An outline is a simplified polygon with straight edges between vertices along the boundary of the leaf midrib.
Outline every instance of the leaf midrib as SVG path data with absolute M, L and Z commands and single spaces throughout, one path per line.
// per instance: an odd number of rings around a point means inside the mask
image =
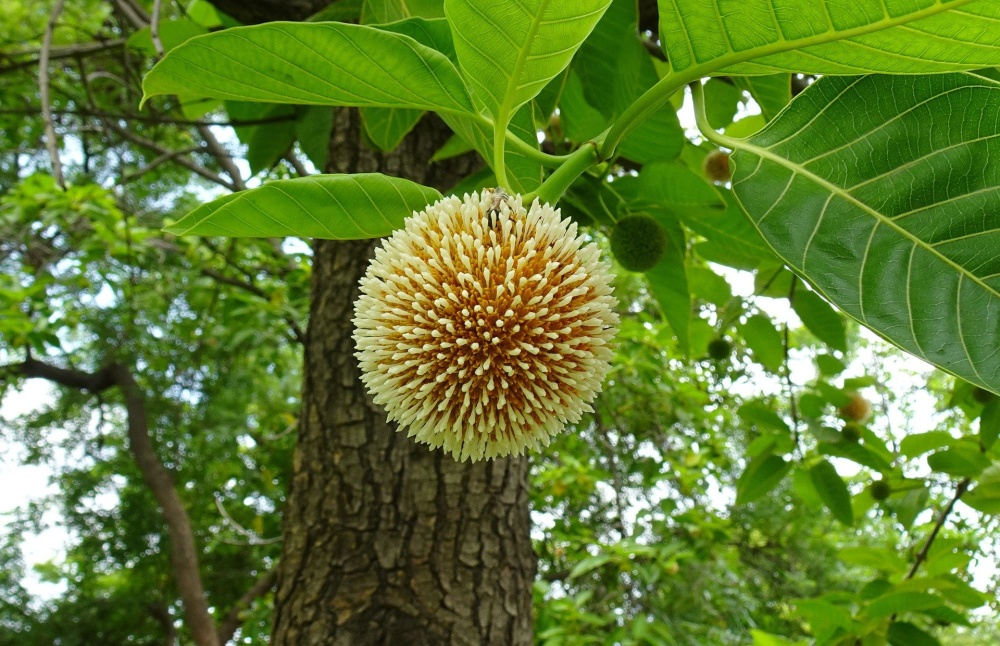
M 508 79 L 508 83 L 504 98 L 497 115 L 495 127 L 499 129 L 506 129 L 512 112 L 518 82 L 524 70 L 532 44 L 543 21 L 542 17 L 551 0 L 541 0 L 537 12 L 533 17 L 528 33 L 522 46 L 519 51 L 517 59 Z

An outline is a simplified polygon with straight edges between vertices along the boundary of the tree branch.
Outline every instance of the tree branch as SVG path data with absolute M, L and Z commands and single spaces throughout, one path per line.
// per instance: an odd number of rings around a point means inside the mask
M 218 631 L 218 643 L 223 646 L 231 640 L 236 631 L 243 624 L 240 613 L 247 608 L 258 598 L 262 596 L 272 589 L 277 580 L 276 571 L 273 567 L 266 572 L 251 586 L 229 610 L 220 623 Z
M 39 59 L 39 90 L 44 126 L 46 147 L 51 161 L 53 175 L 57 184 L 64 190 L 66 189 L 59 152 L 59 147 L 56 135 L 50 95 L 49 70 L 50 51 L 52 46 L 52 39 L 57 21 L 64 8 L 65 0 L 57 0 L 50 15 L 43 38 Z
M 262 289 L 251 283 L 232 278 L 210 268 L 203 268 L 200 273 L 221 283 L 229 285 L 255 295 L 264 300 L 270 301 L 270 296 Z M 290 329 L 293 340 L 301 345 L 305 344 L 305 334 L 296 320 L 289 315 L 285 315 L 284 318 Z
M 154 151 L 161 155 L 173 155 L 173 151 L 152 140 L 146 138 L 134 133 L 127 129 L 122 127 L 110 120 L 102 121 L 110 129 L 131 142 Z M 173 157 L 177 163 L 197 174 L 232 191 L 236 190 L 234 185 L 219 175 L 199 164 L 186 155 L 178 155 Z
M 29 356 L 25 361 L 7 368 L 28 378 L 41 378 L 66 387 L 98 393 L 116 386 L 122 393 L 126 405 L 129 449 L 147 485 L 160 507 L 166 522 L 171 544 L 171 559 L 179 593 L 183 604 L 186 623 L 196 644 L 200 646 L 218 646 L 218 640 L 213 620 L 209 612 L 199 569 L 198 553 L 188 514 L 177 492 L 172 474 L 165 468 L 155 451 L 149 431 L 144 396 L 129 370 L 120 364 L 112 363 L 93 373 L 62 368 L 39 361 Z
M 122 38 L 99 43 L 78 44 L 60 47 L 49 47 L 48 56 L 49 61 L 66 58 L 78 58 L 97 53 L 119 48 L 125 44 L 126 40 Z M 24 50 L 16 52 L 9 52 L 2 55 L 6 58 L 14 59 L 25 56 L 31 56 L 29 59 L 15 62 L 0 68 L 0 75 L 36 65 L 40 62 L 41 50 Z
M 949 502 L 939 513 L 933 528 L 922 548 L 918 553 L 913 564 L 904 579 L 905 580 L 913 578 L 922 564 L 926 559 L 935 540 L 951 512 L 958 501 L 967 491 L 971 483 L 971 478 L 965 478 L 957 485 L 955 493 Z

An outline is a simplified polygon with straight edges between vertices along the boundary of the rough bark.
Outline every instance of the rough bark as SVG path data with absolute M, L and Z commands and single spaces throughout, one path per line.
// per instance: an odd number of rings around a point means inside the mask
M 385 412 L 373 405 L 360 382 L 352 337 L 353 303 L 358 295 L 357 284 L 373 251 L 373 243 L 318 241 L 314 246 L 312 302 L 306 347 L 303 407 L 290 494 L 284 517 L 284 540 L 276 593 L 273 643 L 279 646 L 326 644 L 406 644 L 410 646 L 456 644 L 529 644 L 532 640 L 531 592 L 536 563 L 531 545 L 526 458 L 464 464 L 415 443 L 386 422 Z M 331 142 L 332 172 L 384 172 L 445 189 L 473 168 L 469 158 L 429 165 L 428 158 L 447 139 L 448 131 L 435 117 L 426 117 L 396 152 L 384 156 L 362 147 L 356 111 L 340 110 Z

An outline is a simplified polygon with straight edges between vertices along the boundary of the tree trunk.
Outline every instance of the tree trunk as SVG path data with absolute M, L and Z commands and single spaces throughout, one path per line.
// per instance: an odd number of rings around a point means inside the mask
M 348 242 L 317 241 L 314 246 L 311 311 L 305 351 L 303 406 L 288 502 L 284 514 L 284 541 L 275 604 L 273 643 L 279 646 L 326 644 L 405 644 L 409 646 L 457 644 L 529 644 L 532 640 L 532 586 L 536 563 L 531 543 L 526 458 L 464 463 L 416 443 L 387 422 L 385 412 L 371 402 L 360 380 L 352 337 L 353 304 L 358 296 L 358 282 L 375 247 L 370 241 Z M 450 134 L 436 117 L 426 117 L 395 153 L 375 154 L 362 145 L 357 111 L 339 109 L 331 142 L 331 172 L 381 172 L 446 189 L 471 170 L 475 161 L 467 157 L 432 165 L 429 158 Z

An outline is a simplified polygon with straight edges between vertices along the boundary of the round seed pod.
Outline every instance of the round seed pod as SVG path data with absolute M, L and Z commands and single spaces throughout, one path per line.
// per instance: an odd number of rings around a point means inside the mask
M 841 436 L 845 442 L 854 443 L 859 442 L 862 436 L 863 429 L 862 429 L 861 425 L 856 422 L 847 422 L 841 430 Z
M 732 344 L 725 338 L 720 337 L 710 341 L 707 348 L 708 354 L 713 360 L 722 361 L 729 359 L 732 354 L 733 348 Z
M 618 221 L 610 236 L 610 244 L 613 255 L 622 267 L 632 272 L 645 272 L 657 265 L 664 255 L 667 245 L 667 234 L 659 223 L 653 218 L 647 215 L 631 215 Z
M 886 499 L 891 495 L 892 491 L 891 485 L 884 480 L 877 480 L 872 482 L 869 488 L 869 492 L 873 499 L 877 501 L 882 501 Z
M 709 153 L 705 158 L 703 164 L 703 170 L 706 177 L 711 181 L 718 183 L 728 183 L 732 178 L 732 173 L 730 161 L 730 154 L 724 151 L 716 149 Z
M 858 393 L 854 392 L 849 395 L 850 401 L 839 409 L 839 414 L 843 420 L 863 423 L 869 419 L 872 411 L 870 403 L 864 397 Z

